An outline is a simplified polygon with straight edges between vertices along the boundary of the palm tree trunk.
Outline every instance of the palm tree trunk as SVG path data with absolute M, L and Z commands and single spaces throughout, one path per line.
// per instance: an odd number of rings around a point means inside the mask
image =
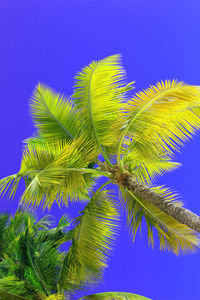
M 175 219 L 181 223 L 186 225 L 192 229 L 200 233 L 200 217 L 189 210 L 175 204 L 174 203 L 167 200 L 162 196 L 158 194 L 151 189 L 145 185 L 137 182 L 130 173 L 127 172 L 120 176 L 120 181 L 118 176 L 115 181 L 117 181 L 130 191 L 136 195 L 134 196 L 141 198 L 157 207 L 159 209 Z

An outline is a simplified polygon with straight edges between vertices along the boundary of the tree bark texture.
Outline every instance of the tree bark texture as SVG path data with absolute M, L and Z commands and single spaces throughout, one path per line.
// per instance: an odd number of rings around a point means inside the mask
M 134 193 L 135 196 L 141 198 L 146 201 L 152 204 L 159 209 L 175 219 L 179 222 L 186 225 L 192 229 L 200 233 L 200 217 L 184 207 L 178 206 L 174 203 L 167 200 L 161 195 L 158 194 L 149 188 L 149 187 L 134 180 L 133 176 L 127 172 L 127 173 L 123 174 L 121 178 L 121 184 L 125 187 L 130 191 Z

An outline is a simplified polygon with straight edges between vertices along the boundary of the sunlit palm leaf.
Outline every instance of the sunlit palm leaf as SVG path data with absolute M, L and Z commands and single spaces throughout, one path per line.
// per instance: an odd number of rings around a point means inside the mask
M 69 199 L 71 201 L 86 200 L 88 197 L 88 189 L 93 183 L 93 177 L 90 172 L 86 174 L 79 169 L 86 167 L 96 156 L 95 150 L 91 141 L 84 137 L 82 137 L 72 142 L 68 142 L 64 147 L 58 142 L 52 145 L 48 143 L 45 145 L 28 145 L 24 154 L 22 164 L 22 169 L 31 181 L 27 187 L 22 197 L 22 201 L 29 205 L 42 205 L 50 208 L 55 199 L 59 204 L 62 200 L 66 205 Z
M 158 177 L 158 175 L 161 175 L 167 172 L 174 170 L 180 166 L 180 163 L 174 162 L 166 155 L 165 156 L 159 155 L 155 155 L 149 154 L 149 150 L 147 148 L 143 149 L 140 146 L 139 150 L 136 146 L 124 159 L 124 164 L 128 169 L 130 173 L 132 173 L 136 180 L 141 182 L 144 183 L 150 183 Z M 151 158 L 148 157 L 151 156 Z
M 63 139 L 67 141 L 72 139 L 79 134 L 82 128 L 80 121 L 79 113 L 75 111 L 72 103 L 63 96 L 55 92 L 49 88 L 43 85 L 38 84 L 33 94 L 30 105 L 31 111 L 35 125 L 38 130 L 39 134 L 44 138 L 56 138 Z
M 0 180 L 0 195 L 3 197 L 7 192 L 7 196 L 10 198 L 13 198 L 15 195 L 16 191 L 18 187 L 19 182 L 21 178 L 22 177 L 17 174 L 13 174 L 13 175 L 8 176 Z
M 115 55 L 106 58 L 98 62 L 93 62 L 88 66 L 82 69 L 82 71 L 75 77 L 76 81 L 75 86 L 75 92 L 73 96 L 76 105 L 75 107 L 81 111 L 87 123 L 87 127 L 92 136 L 94 137 L 99 145 L 106 146 L 110 146 L 117 142 L 117 137 L 119 133 L 120 125 L 119 113 L 123 96 L 123 92 L 125 93 L 127 89 L 123 91 L 118 90 L 123 86 L 125 76 L 125 72 L 120 63 L 120 55 Z
M 120 292 L 104 292 L 106 293 L 101 293 L 85 296 L 79 299 L 80 300 L 99 300 L 150 300 L 152 299 L 148 298 L 138 295 L 130 293 Z
M 160 243 L 160 249 L 173 251 L 175 254 L 184 253 L 191 251 L 195 251 L 199 245 L 199 239 L 195 231 L 194 231 L 185 225 L 180 223 L 151 204 L 135 196 L 132 192 L 121 189 L 121 195 L 122 201 L 126 208 L 127 214 L 127 218 L 129 226 L 133 239 L 134 240 L 138 229 L 141 225 L 142 220 L 144 216 L 148 229 L 148 233 L 149 243 L 154 244 L 153 228 L 157 229 L 158 236 Z M 161 194 L 166 200 L 176 202 L 176 205 L 182 205 L 182 203 L 177 200 L 177 195 L 175 195 L 167 189 L 162 187 L 153 187 L 154 191 Z
M 60 279 L 60 285 L 66 290 L 74 290 L 81 284 L 85 285 L 87 283 L 100 277 L 102 272 L 106 265 L 107 258 L 116 233 L 116 222 L 118 218 L 118 213 L 115 207 L 112 196 L 108 191 L 102 190 L 98 190 L 92 197 L 90 201 L 82 212 L 81 216 L 76 219 L 77 224 L 72 233 L 72 245 L 65 258 L 61 272 Z
M 129 144 L 128 150 L 130 150 L 140 146 L 141 143 L 145 147 L 150 147 L 156 151 L 163 151 L 172 154 L 173 150 L 177 150 L 181 144 L 189 138 L 194 132 L 194 131 L 200 127 L 200 113 L 193 113 L 191 107 L 200 102 L 200 92 L 195 87 L 187 85 L 181 82 L 173 81 L 159 82 L 156 86 L 151 86 L 150 88 L 135 95 L 124 107 L 124 117 L 128 122 L 126 130 L 126 135 L 130 137 L 133 140 Z
M 18 174 L 5 178 L 0 181 L 0 191 L 4 194 L 7 190 L 10 194 L 14 194 L 16 190 L 16 184 L 22 176 L 24 178 L 26 185 L 26 189 L 22 197 L 22 202 L 28 205 L 40 205 L 44 207 L 51 207 L 51 206 L 55 200 L 59 204 L 62 200 L 66 205 L 70 197 L 70 201 L 85 200 L 88 198 L 88 190 L 94 182 L 94 175 L 92 175 L 95 171 L 86 167 L 91 163 L 96 160 L 98 154 L 91 139 L 84 135 L 83 135 L 73 141 L 69 141 L 68 144 L 58 140 L 54 141 L 47 140 L 43 143 L 34 143 L 26 146 L 23 155 L 21 168 Z M 83 172 L 83 168 L 88 170 Z

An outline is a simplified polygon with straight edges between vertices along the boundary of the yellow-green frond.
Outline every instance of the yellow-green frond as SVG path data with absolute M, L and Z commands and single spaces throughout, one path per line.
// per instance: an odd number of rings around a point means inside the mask
M 91 295 L 85 296 L 79 299 L 80 300 L 99 300 L 134 300 L 151 300 L 150 298 L 146 298 L 146 297 L 130 293 L 120 292 L 107 292 L 103 293 L 99 293 Z
M 61 272 L 60 279 L 60 285 L 66 290 L 73 290 L 94 280 L 101 276 L 102 269 L 106 267 L 109 253 L 111 249 L 116 234 L 116 230 L 118 215 L 118 213 L 111 193 L 105 190 L 97 190 L 93 195 L 90 201 L 80 215 L 76 220 L 76 226 L 73 230 L 72 237 L 72 244 L 70 249 L 65 258 Z
M 78 112 L 74 110 L 73 105 L 70 100 L 59 94 L 55 92 L 49 88 L 39 83 L 32 96 L 30 104 L 31 114 L 33 118 L 35 125 L 38 130 L 39 134 L 44 138 L 55 138 L 67 140 L 67 141 L 72 139 L 79 134 L 82 129 L 82 125 L 80 121 L 80 116 Z
M 146 202 L 146 201 L 135 196 L 134 193 L 127 190 L 121 189 L 121 198 L 123 202 L 127 212 L 127 218 L 133 241 L 137 232 L 138 228 L 140 228 L 143 216 L 146 222 L 148 230 L 148 238 L 150 244 L 154 245 L 155 228 L 157 232 L 160 245 L 160 250 L 166 250 L 174 252 L 175 254 L 191 252 L 196 250 L 199 245 L 199 239 L 196 232 L 185 225 L 180 223 L 173 218 L 169 216 L 151 204 Z M 170 190 L 162 187 L 153 187 L 154 191 L 161 194 L 169 201 L 172 201 L 176 203 L 176 205 L 182 205 L 182 203 L 177 200 L 177 195 L 172 193 Z
M 120 63 L 120 55 L 114 55 L 97 62 L 93 62 L 88 66 L 82 69 L 82 71 L 76 75 L 75 92 L 73 96 L 76 105 L 75 107 L 81 111 L 85 120 L 86 120 L 88 129 L 93 137 L 97 142 L 99 146 L 110 146 L 117 142 L 117 137 L 119 133 L 120 126 L 119 109 L 120 111 L 123 95 L 127 89 L 119 90 L 122 86 L 124 84 L 125 72 Z
M 23 173 L 28 183 L 22 197 L 22 202 L 28 205 L 41 205 L 45 208 L 46 207 L 50 208 L 54 201 L 57 201 L 58 205 L 62 200 L 66 205 L 69 200 L 84 200 L 88 199 L 88 190 L 94 182 L 94 175 L 95 170 L 88 169 L 87 166 L 96 159 L 97 153 L 91 140 L 84 136 L 63 145 L 63 141 L 51 142 L 53 143 L 47 142 L 44 144 L 31 144 L 26 147 L 23 155 L 21 171 Z
M 171 155 L 174 150 L 178 150 L 180 145 L 185 141 L 192 136 L 192 135 L 200 126 L 200 112 L 193 112 L 192 108 L 195 106 L 199 107 L 200 103 L 200 91 L 195 87 L 176 81 L 168 81 L 162 82 L 162 81 L 155 86 L 151 86 L 148 89 L 138 93 L 124 106 L 124 112 L 123 116 L 127 123 L 124 133 L 132 139 L 131 143 L 128 146 L 128 150 L 124 153 L 126 154 L 133 149 L 142 144 L 147 147 L 150 143 L 158 153 L 161 149 Z
M 131 152 L 125 157 L 124 161 L 124 165 L 128 168 L 129 172 L 133 174 L 136 180 L 141 182 L 144 183 L 152 183 L 152 181 L 156 179 L 159 175 L 165 174 L 167 172 L 174 170 L 180 166 L 180 163 L 174 162 L 166 155 L 163 155 L 160 153 L 156 155 L 156 152 L 155 152 L 140 144 L 141 145 L 137 145 L 137 147 L 133 148 Z
M 15 195 L 16 191 L 18 187 L 19 182 L 21 178 L 22 177 L 17 174 L 14 174 L 1 179 L 0 182 L 0 194 L 2 198 L 7 192 L 7 196 L 10 198 L 13 198 Z

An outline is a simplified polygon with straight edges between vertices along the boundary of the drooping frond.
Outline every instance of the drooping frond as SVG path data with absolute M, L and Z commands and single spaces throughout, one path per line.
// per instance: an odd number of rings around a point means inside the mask
M 150 147 L 157 153 L 162 152 L 172 154 L 174 150 L 178 150 L 180 145 L 190 137 L 200 126 L 200 115 L 199 111 L 193 112 L 192 107 L 200 105 L 200 93 L 197 88 L 185 84 L 181 82 L 173 81 L 159 82 L 156 86 L 151 86 L 148 89 L 138 93 L 124 106 L 124 112 L 123 116 L 127 123 L 127 125 L 124 131 L 124 136 L 131 138 L 131 142 L 127 145 L 127 149 L 125 152 L 125 156 L 130 151 L 135 149 L 139 150 L 140 145 L 147 148 Z
M 113 146 L 117 141 L 117 137 L 119 133 L 120 126 L 119 111 L 121 107 L 123 93 L 125 93 L 127 89 L 123 90 L 125 91 L 120 90 L 123 84 L 125 76 L 125 72 L 120 63 L 120 55 L 114 55 L 97 62 L 93 62 L 88 66 L 82 69 L 82 71 L 75 76 L 76 81 L 75 86 L 75 92 L 73 96 L 77 109 L 81 110 L 83 116 L 86 121 L 87 127 L 90 133 L 94 138 L 100 147 L 103 146 Z
M 0 194 L 2 198 L 7 192 L 7 196 L 10 198 L 13 198 L 15 195 L 19 182 L 21 178 L 22 177 L 17 174 L 12 174 L 14 175 L 11 175 L 1 179 L 0 182 Z
M 84 136 L 82 136 L 65 144 L 61 141 L 53 142 L 47 142 L 44 144 L 32 144 L 27 146 L 24 151 L 20 173 L 23 173 L 27 182 L 27 186 L 22 198 L 23 202 L 28 205 L 43 205 L 43 208 L 48 207 L 50 208 L 55 199 L 59 204 L 61 200 L 66 204 L 68 203 L 69 197 L 71 201 L 76 200 L 86 200 L 88 197 L 88 190 L 93 183 L 94 177 L 92 174 L 99 175 L 95 171 L 88 168 L 87 167 L 90 163 L 96 159 L 97 153 L 91 140 Z
M 172 251 L 176 254 L 189 252 L 194 251 L 199 247 L 199 239 L 196 232 L 185 225 L 180 223 L 174 219 L 151 204 L 142 199 L 135 196 L 134 193 L 127 190 L 121 188 L 121 198 L 127 212 L 127 219 L 132 236 L 134 241 L 138 228 L 140 228 L 143 217 L 144 217 L 147 225 L 148 231 L 148 235 L 149 243 L 154 244 L 154 236 L 155 232 L 153 229 L 157 231 L 160 244 L 160 249 Z M 177 200 L 177 195 L 173 194 L 169 189 L 157 186 L 159 187 L 152 187 L 155 192 L 159 193 L 169 201 L 176 202 L 176 205 L 182 205 L 182 203 Z
M 151 300 L 150 298 L 146 298 L 146 297 L 130 293 L 120 292 L 107 292 L 103 293 L 99 293 L 91 295 L 85 296 L 79 299 L 80 300 L 99 300 L 134 300 Z
M 60 285 L 67 291 L 73 291 L 88 283 L 97 279 L 101 276 L 102 270 L 106 267 L 106 263 L 116 232 L 116 222 L 118 218 L 118 213 L 114 204 L 112 195 L 107 190 L 97 190 L 93 195 L 90 201 L 85 208 L 80 216 L 76 220 L 76 226 L 73 230 L 72 235 L 72 244 L 69 251 L 66 255 L 60 275 Z
M 70 101 L 63 96 L 55 92 L 49 88 L 39 83 L 35 90 L 31 99 L 30 106 L 31 112 L 35 125 L 38 130 L 39 134 L 44 138 L 51 138 L 62 139 L 68 141 L 72 139 L 80 133 L 82 128 L 82 125 L 80 121 L 80 117 L 78 112 L 74 110 L 73 105 Z
M 180 166 L 182 164 L 175 162 L 173 162 L 168 155 L 161 155 L 160 152 L 158 156 L 155 152 L 153 156 L 153 150 L 151 153 L 151 150 L 146 147 L 143 148 L 141 144 L 136 146 L 138 147 L 133 148 L 131 152 L 126 156 L 124 160 L 124 164 L 129 171 L 131 173 L 132 173 L 136 180 L 142 183 L 152 183 L 152 181 L 156 179 L 158 175 L 161 175 L 167 172 L 174 170 Z

